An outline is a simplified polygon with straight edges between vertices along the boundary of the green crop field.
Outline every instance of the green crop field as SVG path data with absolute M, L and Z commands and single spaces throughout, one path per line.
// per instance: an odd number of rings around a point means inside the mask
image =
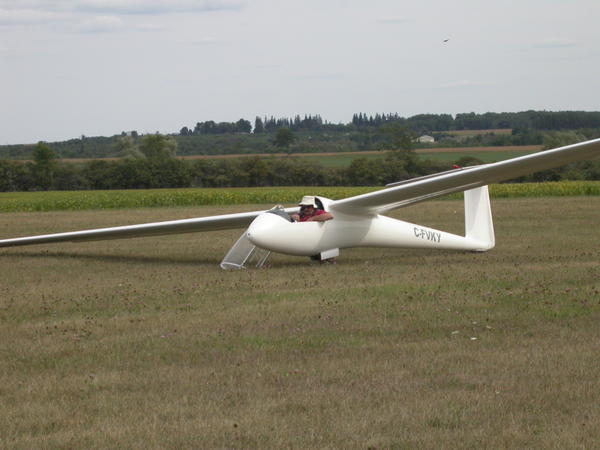
M 598 335 L 600 304 L 599 196 L 493 199 L 497 247 L 486 253 L 390 249 L 344 249 L 336 265 L 311 265 L 307 258 L 273 255 L 268 269 L 224 272 L 217 265 L 242 230 L 74 244 L 69 243 L 0 249 L 0 448 L 456 448 L 595 448 L 600 440 L 600 423 Z M 266 207 L 254 204 L 239 206 L 192 206 L 84 211 L 11 212 L 0 214 L 2 238 L 227 213 Z M 395 211 L 393 217 L 461 233 L 463 204 L 458 200 L 434 200 Z
M 0 212 L 24 212 L 70 210 L 77 211 L 99 209 L 222 205 L 241 205 L 250 203 L 270 205 L 281 204 L 294 204 L 304 195 L 310 194 L 319 195 L 333 199 L 339 199 L 381 189 L 381 187 L 270 187 L 266 188 L 204 188 L 133 190 L 81 191 L 56 191 L 0 193 Z M 491 198 L 522 197 L 600 195 L 600 181 L 566 181 L 560 182 L 503 184 L 490 185 Z M 448 198 L 458 198 L 461 194 L 456 194 Z

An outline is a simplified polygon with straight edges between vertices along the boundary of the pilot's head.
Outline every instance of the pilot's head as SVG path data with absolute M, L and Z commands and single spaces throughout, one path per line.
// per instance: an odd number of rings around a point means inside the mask
M 315 197 L 313 196 L 304 196 L 300 202 L 299 201 L 300 210 L 303 212 L 310 212 L 315 209 L 317 208 Z

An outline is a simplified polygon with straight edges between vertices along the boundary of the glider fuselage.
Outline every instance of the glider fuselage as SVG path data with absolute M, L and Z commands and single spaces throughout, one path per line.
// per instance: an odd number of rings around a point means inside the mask
M 300 256 L 310 256 L 331 250 L 355 247 L 389 247 L 455 249 L 481 251 L 489 249 L 490 245 L 469 237 L 460 236 L 380 215 L 366 216 L 352 216 L 332 211 L 334 219 L 324 222 L 291 222 L 278 215 L 267 212 L 260 214 L 252 223 L 246 232 L 248 239 L 257 246 L 275 252 Z

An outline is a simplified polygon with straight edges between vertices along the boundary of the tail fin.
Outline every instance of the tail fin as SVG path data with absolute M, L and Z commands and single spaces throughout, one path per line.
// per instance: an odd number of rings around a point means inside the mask
M 476 251 L 486 251 L 494 247 L 495 243 L 495 239 L 489 195 L 488 185 L 473 189 L 464 192 L 465 224 L 465 234 L 466 238 L 473 239 L 481 244 L 481 248 L 477 248 Z

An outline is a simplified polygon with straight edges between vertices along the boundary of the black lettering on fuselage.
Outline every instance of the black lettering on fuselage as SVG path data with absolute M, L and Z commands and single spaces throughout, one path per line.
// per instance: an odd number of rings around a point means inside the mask
M 419 238 L 433 242 L 439 243 L 441 240 L 441 233 L 423 228 L 418 227 L 414 227 L 413 232 L 414 230 L 415 237 Z

